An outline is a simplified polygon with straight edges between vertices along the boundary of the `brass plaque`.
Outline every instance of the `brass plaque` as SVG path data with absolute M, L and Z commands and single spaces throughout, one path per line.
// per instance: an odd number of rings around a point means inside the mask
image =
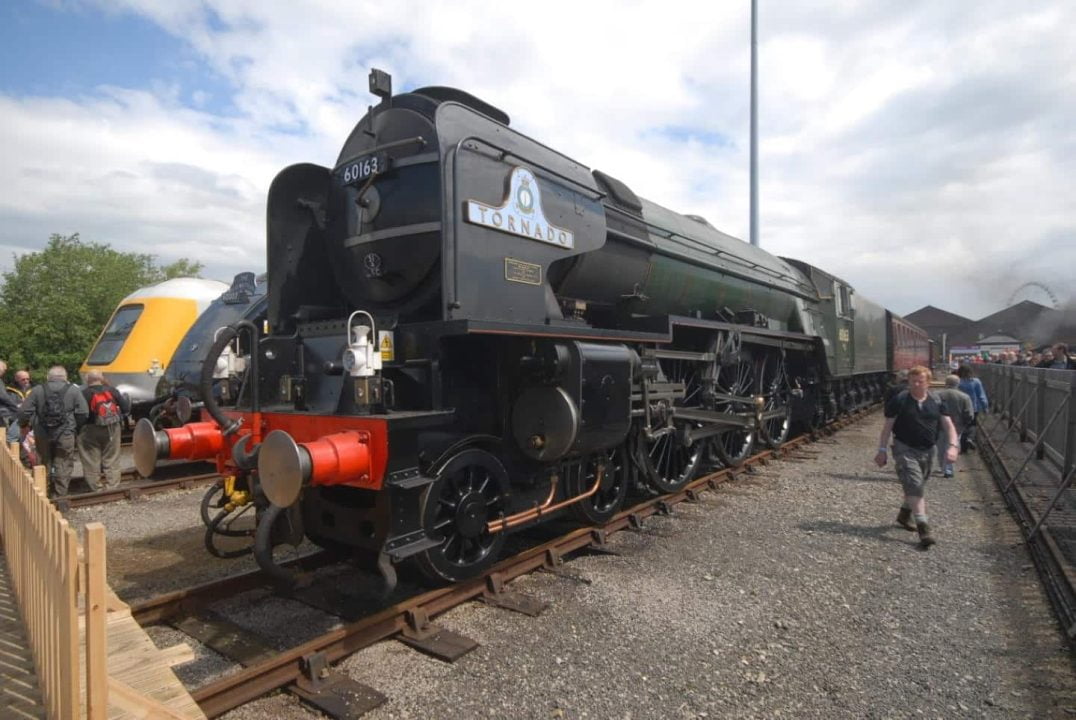
M 542 281 L 542 265 L 531 263 L 511 258 L 505 258 L 505 279 L 509 281 L 533 285 L 540 285 Z

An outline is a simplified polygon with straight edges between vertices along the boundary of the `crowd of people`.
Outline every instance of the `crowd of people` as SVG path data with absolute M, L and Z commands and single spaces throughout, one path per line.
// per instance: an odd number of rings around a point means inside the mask
M 1048 369 L 1076 369 L 1076 358 L 1072 355 L 1066 343 L 1059 342 L 1040 350 L 1025 350 L 1021 351 L 1009 350 L 992 353 L 987 357 L 971 356 L 968 361 L 972 363 L 988 363 L 1041 368 Z M 954 365 L 958 365 L 960 361 L 954 361 Z
M 68 494 L 76 455 L 81 463 L 86 483 L 91 491 L 114 487 L 120 483 L 120 451 L 123 420 L 131 411 L 128 397 L 109 384 L 101 372 L 92 370 L 85 374 L 83 387 L 70 382 L 64 366 L 56 365 L 48 369 L 44 383 L 33 385 L 29 371 L 24 369 L 14 372 L 12 385 L 0 384 L 0 417 L 6 429 L 6 438 L 9 443 L 19 443 L 22 460 L 28 466 L 39 464 L 48 468 L 49 494 L 59 498 Z M 8 365 L 0 359 L 0 382 L 7 375 Z

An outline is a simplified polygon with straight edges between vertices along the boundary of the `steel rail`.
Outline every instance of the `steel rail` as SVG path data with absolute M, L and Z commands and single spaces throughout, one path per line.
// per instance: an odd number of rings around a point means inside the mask
M 319 652 L 327 662 L 333 663 L 377 642 L 394 636 L 409 628 L 419 630 L 426 621 L 473 599 L 497 594 L 505 583 L 539 569 L 558 566 L 564 556 L 590 546 L 603 546 L 610 535 L 623 530 L 638 528 L 646 517 L 671 513 L 672 507 L 681 502 L 698 500 L 698 493 L 704 489 L 716 489 L 719 484 L 752 474 L 755 465 L 764 465 L 803 445 L 830 434 L 870 414 L 874 408 L 869 407 L 838 419 L 820 430 L 790 439 L 779 448 L 761 451 L 736 468 L 725 468 L 696 479 L 677 492 L 645 500 L 621 512 L 600 527 L 583 527 L 499 562 L 478 578 L 419 594 L 336 629 L 192 691 L 192 696 L 206 715 L 213 718 L 276 689 L 300 680 L 304 674 L 304 658 Z M 221 599 L 219 592 L 224 587 L 248 589 L 269 583 L 267 578 L 257 579 L 257 571 L 173 594 L 132 607 L 132 612 L 138 620 L 162 619 L 193 605 Z
M 260 570 L 251 570 L 143 600 L 129 605 L 132 616 L 141 625 L 161 623 L 183 613 L 192 612 L 212 602 L 254 589 L 270 586 L 273 580 Z M 293 569 L 303 572 L 310 572 L 338 561 L 336 557 L 324 550 L 319 550 L 298 558 L 280 563 L 282 567 Z
M 192 461 L 163 466 L 159 469 L 168 474 L 181 473 L 175 477 L 143 480 L 134 469 L 121 471 L 121 484 L 117 487 L 49 498 L 60 510 L 134 499 L 139 497 L 176 489 L 186 489 L 208 484 L 219 479 L 219 474 L 214 470 L 208 471 L 212 466 L 203 461 Z M 84 482 L 84 476 L 71 477 L 72 482 L 79 480 Z M 196 470 L 201 472 L 190 472 Z

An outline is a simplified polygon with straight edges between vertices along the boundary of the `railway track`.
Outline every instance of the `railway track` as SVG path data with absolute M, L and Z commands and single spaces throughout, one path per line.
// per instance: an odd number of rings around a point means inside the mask
M 173 463 L 159 467 L 153 479 L 142 479 L 132 467 L 121 472 L 121 482 L 119 486 L 94 492 L 73 493 L 59 498 L 52 498 L 53 503 L 62 511 L 74 508 L 119 501 L 136 499 L 143 496 L 175 489 L 185 489 L 208 484 L 216 481 L 219 477 L 213 464 L 202 461 Z M 85 484 L 84 477 L 72 477 L 72 484 Z
M 1032 561 L 1070 644 L 1076 650 L 1076 576 L 1072 563 L 1060 547 L 1059 540 L 1076 537 L 1076 515 L 1069 509 L 1057 508 L 1048 502 L 1058 490 L 1056 478 L 1046 488 L 1048 492 L 1044 494 L 1042 485 L 1033 483 L 1026 472 L 1015 482 L 999 448 L 988 432 L 979 431 L 979 452 L 990 471 L 1005 502 L 1020 529 Z M 1049 524 L 1043 521 L 1045 512 L 1053 519 Z
M 641 528 L 649 516 L 672 513 L 678 503 L 699 501 L 699 494 L 740 477 L 756 473 L 758 468 L 778 459 L 806 460 L 813 456 L 796 450 L 865 416 L 872 411 L 872 407 L 842 418 L 819 431 L 791 439 L 779 449 L 762 451 L 748 459 L 742 467 L 722 469 L 695 480 L 678 492 L 641 501 L 600 526 L 578 528 L 500 561 L 479 578 L 451 586 L 420 592 L 282 652 L 265 652 L 256 639 L 232 657 L 245 668 L 192 691 L 193 697 L 208 717 L 215 717 L 283 686 L 317 706 L 320 694 L 331 692 L 336 685 L 349 683 L 349 697 L 366 696 L 375 707 L 379 693 L 333 675 L 329 665 L 361 649 L 395 636 L 432 654 L 451 657 L 467 640 L 435 626 L 431 620 L 450 609 L 477 598 L 494 605 L 528 612 L 528 599 L 505 589 L 510 581 L 539 569 L 557 573 L 568 555 L 588 548 L 601 553 L 610 536 L 621 531 Z M 131 612 L 142 625 L 172 621 L 189 616 L 227 597 L 272 584 L 268 577 L 255 570 L 132 604 Z M 295 569 L 308 573 L 338 561 L 327 552 L 316 552 L 292 562 Z M 318 706 L 329 712 L 341 702 L 338 697 Z M 292 598 L 303 602 L 299 594 Z

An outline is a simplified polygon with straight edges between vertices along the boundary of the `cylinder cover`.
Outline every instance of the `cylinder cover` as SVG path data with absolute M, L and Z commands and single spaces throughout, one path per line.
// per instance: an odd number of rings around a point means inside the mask
M 524 454 L 533 459 L 543 461 L 554 461 L 564 456 L 574 445 L 579 429 L 579 411 L 577 405 L 563 388 L 552 386 L 539 386 L 525 389 L 517 399 L 512 409 L 512 430 L 515 441 Z

